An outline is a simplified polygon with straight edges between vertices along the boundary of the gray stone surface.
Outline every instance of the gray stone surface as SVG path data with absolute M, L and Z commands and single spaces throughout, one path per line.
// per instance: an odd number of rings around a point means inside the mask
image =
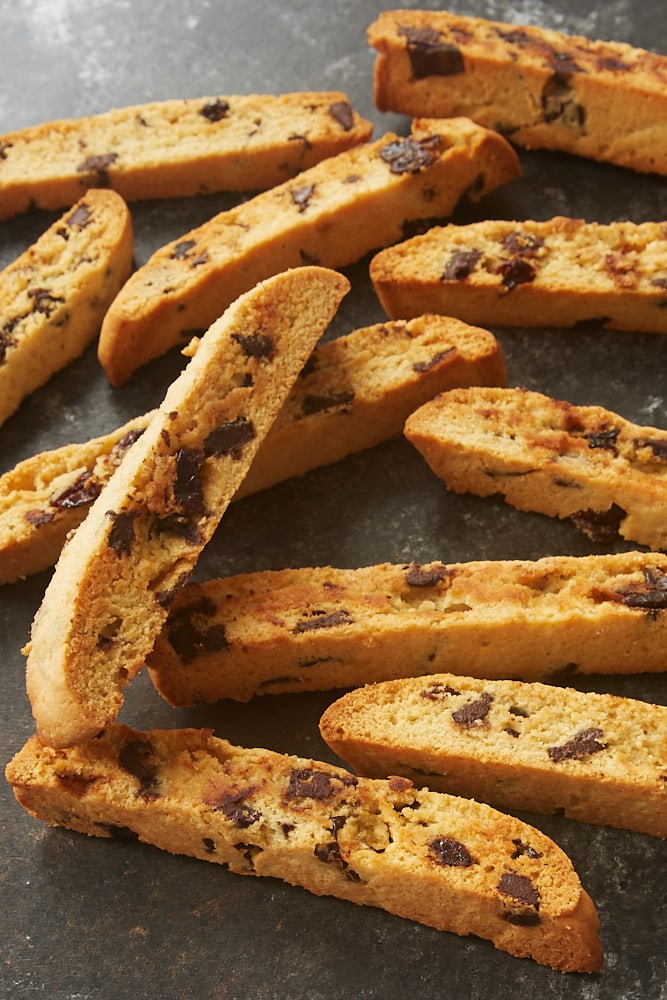
M 599 910 L 607 963 L 600 977 L 565 976 L 500 953 L 484 942 L 459 938 L 275 882 L 240 878 L 214 867 L 133 844 L 105 842 L 46 828 L 22 812 L 4 783 L 0 792 L 0 996 L 112 1000 L 198 997 L 231 1000 L 323 1000 L 331 997 L 438 1000 L 476 1000 L 539 997 L 557 1000 L 665 1000 L 667 850 L 659 840 L 549 817 L 525 816 L 568 850 Z M 161 0 L 0 0 L 0 134 L 28 124 L 171 97 L 305 89 L 345 89 L 359 110 L 374 121 L 376 135 L 406 123 L 373 111 L 371 83 L 373 60 L 364 29 L 384 6 L 377 0 Z M 386 560 L 509 558 L 598 551 L 569 525 L 511 510 L 495 499 L 450 496 L 406 442 L 398 440 L 231 506 L 198 568 L 198 576 L 309 564 L 360 565 Z M 511 381 L 577 402 L 599 402 L 641 423 L 667 426 L 667 337 L 553 329 L 497 331 L 507 356 Z M 117 391 L 109 387 L 91 351 L 29 399 L 0 431 L 0 473 L 34 452 L 108 429 L 159 401 L 182 359 L 160 358 Z M 667 219 L 667 181 L 555 154 L 521 153 L 524 177 L 457 217 L 545 218 L 556 212 L 602 221 Z M 123 719 L 138 726 L 206 725 L 235 742 L 332 759 L 318 734 L 316 721 L 333 694 L 258 699 L 246 706 L 227 703 L 186 712 L 169 709 L 142 676 L 129 689 Z M 667 29 L 659 1 L 616 0 L 600 6 L 591 0 L 480 0 L 449 5 L 456 11 L 617 39 L 667 53 Z M 23 682 L 23 646 L 48 574 L 0 590 L 0 650 L 4 675 L 0 736 L 4 764 L 34 729 Z M 235 201 L 224 194 L 204 198 L 133 206 L 137 264 L 160 246 Z M 332 335 L 384 318 L 367 280 L 368 259 L 347 270 L 354 286 L 333 326 Z M 0 224 L 0 267 L 10 262 L 46 228 L 53 216 L 32 213 Z M 667 704 L 666 676 L 602 678 L 580 684 Z

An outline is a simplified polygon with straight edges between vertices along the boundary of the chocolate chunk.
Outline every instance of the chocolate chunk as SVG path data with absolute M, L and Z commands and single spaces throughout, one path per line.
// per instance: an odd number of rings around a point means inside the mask
M 338 391 L 328 396 L 309 393 L 305 394 L 303 399 L 302 410 L 305 415 L 310 415 L 324 411 L 324 410 L 348 407 L 354 401 L 355 395 L 352 389 Z
M 293 203 L 297 206 L 300 213 L 304 212 L 308 206 L 310 200 L 315 190 L 315 184 L 308 184 L 298 188 L 291 189 L 290 193 Z
M 452 573 L 444 564 L 436 564 L 426 567 L 412 563 L 404 576 L 406 584 L 412 587 L 423 588 L 435 586 L 445 579 L 451 577 Z
M 189 240 L 183 240 L 175 244 L 172 255 L 172 259 L 182 260 L 187 258 L 190 252 L 196 246 L 196 241 L 191 239 Z
M 71 226 L 77 225 L 81 228 L 83 228 L 89 224 L 91 220 L 91 213 L 89 207 L 85 203 L 81 203 L 66 219 L 67 224 Z
M 528 877 L 514 872 L 506 872 L 501 878 L 497 887 L 500 892 L 513 898 L 525 904 L 539 909 L 540 896 L 538 891 Z
M 339 101 L 330 106 L 329 112 L 334 119 L 346 132 L 352 129 L 354 122 L 354 116 L 352 107 L 349 102 Z
M 429 852 L 434 861 L 440 865 L 450 867 L 468 867 L 476 863 L 469 851 L 464 845 L 455 839 L 442 836 L 444 837 L 438 837 L 431 841 L 429 845 Z
M 349 624 L 354 621 L 347 610 L 340 609 L 329 614 L 319 611 L 311 611 L 312 618 L 302 620 L 298 622 L 294 630 L 297 634 L 315 630 Z
M 227 793 L 216 801 L 207 803 L 220 812 L 236 826 L 240 828 L 246 828 L 261 820 L 261 812 L 250 807 L 244 801 L 250 790 L 242 792 Z
M 536 275 L 536 270 L 533 264 L 520 255 L 509 260 L 503 261 L 496 269 L 496 273 L 502 275 L 502 285 L 511 290 L 520 284 L 532 282 Z
M 667 439 L 655 439 L 646 438 L 642 439 L 637 439 L 634 443 L 637 448 L 647 447 L 653 452 L 654 456 L 663 461 L 667 461 Z
M 151 743 L 146 740 L 133 740 L 126 743 L 119 752 L 119 764 L 140 781 L 139 795 L 146 798 L 154 798 L 157 794 L 157 773 L 159 766 L 159 760 Z
M 97 174 L 101 182 L 105 185 L 109 183 L 108 168 L 114 164 L 118 158 L 118 154 L 114 152 L 110 152 L 105 154 L 91 155 L 76 167 L 78 173 L 93 173 Z
M 207 853 L 211 854 L 216 853 L 216 846 L 215 842 L 212 838 L 204 837 L 202 842 Z
M 58 303 L 62 303 L 66 300 L 61 296 L 54 296 L 47 288 L 28 289 L 27 294 L 33 301 L 33 311 L 41 313 L 48 317 L 52 314 Z
M 242 416 L 232 420 L 223 422 L 206 437 L 204 444 L 205 455 L 229 455 L 235 458 L 239 458 L 245 445 L 255 437 L 255 430 L 253 424 L 247 417 Z
M 107 541 L 108 546 L 119 556 L 126 555 L 130 555 L 131 547 L 134 537 L 134 520 L 138 515 L 139 511 L 133 511 L 117 513 L 113 511 L 108 511 L 107 514 L 112 520 L 112 524 Z
M 205 506 L 201 478 L 201 472 L 204 460 L 202 452 L 197 449 L 187 448 L 180 448 L 176 454 L 176 478 L 174 484 L 174 499 L 187 515 L 195 516 L 205 513 Z
M 0 363 L 4 362 L 8 350 L 16 344 L 16 338 L 10 335 L 11 331 L 18 322 L 18 318 L 15 323 L 7 323 L 1 332 L 0 330 Z
M 413 370 L 417 373 L 425 373 L 439 366 L 441 362 L 457 353 L 457 348 L 453 346 L 435 353 L 430 360 L 422 362 L 417 362 L 413 363 Z
M 516 848 L 511 855 L 514 859 L 524 855 L 536 859 L 542 856 L 542 854 L 529 845 L 522 842 L 520 838 L 517 838 L 512 841 Z
M 399 26 L 398 35 L 407 38 L 407 51 L 414 79 L 422 79 L 429 76 L 446 76 L 457 75 L 465 72 L 464 60 L 461 51 L 456 45 L 444 41 L 441 33 L 429 27 L 421 28 L 414 28 L 407 26 Z
M 332 864 L 341 870 L 345 878 L 351 881 L 358 882 L 362 881 L 358 873 L 352 869 L 347 861 L 343 857 L 339 845 L 334 841 L 326 843 L 317 844 L 314 849 L 314 856 L 323 863 Z
M 476 700 L 465 705 L 452 713 L 452 717 L 457 724 L 466 727 L 470 727 L 486 718 L 493 698 L 491 694 L 483 692 L 481 696 Z
M 13 144 L 2 141 L 0 141 L 0 160 L 5 160 L 8 158 L 7 153 L 8 155 L 8 150 L 12 148 Z
M 176 611 L 169 620 L 168 639 L 174 650 L 183 662 L 187 662 L 203 652 L 215 652 L 228 648 L 225 626 L 220 622 L 207 627 L 195 625 L 195 616 L 209 617 L 215 615 L 216 605 L 207 598 L 203 598 Z
M 124 435 L 119 439 L 113 447 L 112 452 L 115 454 L 123 454 L 141 437 L 144 432 L 144 428 L 135 428 Z
M 437 137 L 432 137 L 419 142 L 411 136 L 395 140 L 382 147 L 380 154 L 381 159 L 389 165 L 392 173 L 399 174 L 407 173 L 412 174 L 418 173 L 422 169 L 428 167 L 438 159 Z
M 449 685 L 445 685 L 436 682 L 429 685 L 420 693 L 420 696 L 433 701 L 438 700 L 444 696 L 457 695 L 461 693 Z
M 84 471 L 72 484 L 56 496 L 52 496 L 49 501 L 50 505 L 59 509 L 72 509 L 91 504 L 101 492 L 102 484 L 90 471 Z
M 520 255 L 526 257 L 535 257 L 544 244 L 543 240 L 536 235 L 525 231 L 518 230 L 514 230 L 505 237 L 503 244 L 504 250 L 513 255 Z
M 509 910 L 503 913 L 503 919 L 514 925 L 521 926 L 537 926 L 542 922 L 538 912 L 534 910 L 520 911 Z
M 529 712 L 517 706 L 513 705 L 507 710 L 513 715 L 518 717 L 529 718 Z
M 255 332 L 250 334 L 236 333 L 232 334 L 232 340 L 238 343 L 246 357 L 259 358 L 271 357 L 274 346 L 273 340 L 266 334 L 259 332 Z
M 220 97 L 203 105 L 199 110 L 199 114 L 210 122 L 215 123 L 225 118 L 228 114 L 230 110 L 230 106 L 228 102 Z
M 591 510 L 583 510 L 573 513 L 570 518 L 576 527 L 596 543 L 609 544 L 617 540 L 618 536 L 618 531 L 620 524 L 627 514 L 620 506 L 614 503 L 607 511 L 600 512 Z
M 583 133 L 585 129 L 586 113 L 584 107 L 576 102 L 574 98 L 574 93 L 568 78 L 569 73 L 560 71 L 554 74 L 550 80 L 544 86 L 541 97 L 542 117 L 547 124 L 557 121 L 576 132 Z M 573 67 L 569 66 L 568 71 Z
M 548 748 L 548 756 L 552 761 L 557 762 L 572 759 L 578 759 L 601 751 L 607 748 L 608 744 L 599 742 L 599 740 L 603 735 L 603 731 L 595 727 L 590 727 L 582 730 L 571 739 L 562 745 Z
M 616 454 L 617 452 L 615 445 L 616 440 L 620 432 L 620 427 L 613 427 L 611 428 L 603 428 L 584 434 L 584 436 L 589 442 L 589 448 L 592 449 L 600 448 L 609 450 Z
M 56 514 L 52 511 L 45 511 L 36 509 L 27 511 L 24 516 L 26 521 L 36 527 L 49 523 L 55 518 Z
M 475 268 L 482 255 L 481 251 L 474 249 L 469 250 L 458 250 L 453 253 L 448 262 L 442 274 L 442 280 L 453 280 L 462 281 L 469 277 Z
M 330 798 L 334 793 L 331 776 L 327 773 L 306 768 L 294 768 L 290 773 L 287 797 L 294 799 L 304 798 L 323 799 Z
M 628 586 L 614 591 L 619 597 L 623 604 L 629 607 L 652 611 L 659 611 L 667 609 L 667 574 L 655 568 L 648 567 L 643 570 L 644 582 Z

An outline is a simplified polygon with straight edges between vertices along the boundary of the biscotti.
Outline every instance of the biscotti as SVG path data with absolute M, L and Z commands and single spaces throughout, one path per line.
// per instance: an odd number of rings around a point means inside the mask
M 237 494 L 238 498 L 375 445 L 402 432 L 405 420 L 412 411 L 448 387 L 468 385 L 507 385 L 507 373 L 503 352 L 496 338 L 487 331 L 447 317 L 423 315 L 410 320 L 379 323 L 342 336 L 317 348 L 278 416 Z
M 667 173 L 667 138 L 661 124 L 667 114 L 667 99 L 664 83 L 667 72 L 667 57 L 619 42 L 591 40 L 540 27 L 497 22 L 440 11 L 400 10 L 385 11 L 368 29 L 369 42 L 377 51 L 374 73 L 374 99 L 378 110 L 437 117 L 465 115 L 502 133 L 519 146 L 563 151 L 645 172 Z
M 148 662 L 153 684 L 174 705 L 188 705 L 230 697 L 245 701 L 257 694 L 322 690 L 363 685 L 370 682 L 443 670 L 481 677 L 543 679 L 582 674 L 664 671 L 667 622 L 667 556 L 629 551 L 615 555 L 547 557 L 537 560 L 484 560 L 470 563 L 384 564 L 352 570 L 327 567 L 256 572 L 186 585 L 178 596 Z
M 521 681 L 478 679 L 446 673 L 384 682 L 351 691 L 327 708 L 319 723 L 322 737 L 340 758 L 361 774 L 378 777 L 401 775 L 432 789 L 476 799 L 510 811 L 520 810 L 563 815 L 572 819 L 667 838 L 667 707 L 633 699 Z
M 133 237 L 131 218 L 126 203 L 119 195 L 108 191 L 90 191 L 46 230 L 38 240 L 0 273 L 0 425 L 16 411 L 23 399 L 81 354 L 98 335 L 104 314 L 132 269 Z
M 161 405 L 139 439 L 132 446 L 64 548 L 33 623 L 27 661 L 27 688 L 37 727 L 46 742 L 63 746 L 95 735 L 121 709 L 124 686 L 138 673 L 167 615 L 168 605 L 190 574 L 204 545 L 211 537 L 263 438 L 314 346 L 332 318 L 350 283 L 334 270 L 310 266 L 285 272 L 260 284 L 234 302 L 202 338 L 190 363 L 168 390 Z
M 579 406 L 522 388 L 474 388 L 446 391 L 414 412 L 405 423 L 405 436 L 417 448 L 435 474 L 455 493 L 469 492 L 482 496 L 500 494 L 514 508 L 569 519 L 593 541 L 609 544 L 621 537 L 659 551 L 667 550 L 667 430 L 635 424 L 600 406 Z
M 129 448 L 145 429 L 153 414 L 149 413 L 132 420 L 110 433 L 81 443 L 67 445 L 29 457 L 0 477 L 0 584 L 11 583 L 48 568 L 55 564 L 68 534 L 78 526 Z
M 542 222 L 491 220 L 459 226 L 439 226 L 378 253 L 371 261 L 370 272 L 375 291 L 389 317 L 407 317 L 426 311 L 456 316 L 468 322 L 495 326 L 570 327 L 580 323 L 594 323 L 605 329 L 667 333 L 667 222 L 614 222 L 606 225 L 560 216 Z
M 463 196 L 476 199 L 521 173 L 516 154 L 504 139 L 464 118 L 445 121 L 416 121 L 410 135 L 402 138 L 392 133 L 332 157 L 291 180 L 218 215 L 156 251 L 130 278 L 106 315 L 99 341 L 99 359 L 113 385 L 123 383 L 136 368 L 207 327 L 233 299 L 254 283 L 285 268 L 310 263 L 339 268 L 359 260 L 365 253 L 404 238 L 420 221 L 448 217 Z
M 343 92 L 298 92 L 279 95 L 236 95 L 162 101 L 115 109 L 86 117 L 59 120 L 28 127 L 0 136 L 0 220 L 30 208 L 57 209 L 78 199 L 88 188 L 105 187 L 118 191 L 126 200 L 176 198 L 222 191 L 251 191 L 271 187 L 324 159 L 369 139 L 373 126 L 357 114 Z
M 204 730 L 138 731 L 112 723 L 97 740 L 65 750 L 52 750 L 34 736 L 7 767 L 6 775 L 20 804 L 39 820 L 102 838 L 131 834 L 166 851 L 220 864 L 237 874 L 275 877 L 313 892 L 379 908 L 439 929 L 488 939 L 499 949 L 565 971 L 593 972 L 603 965 L 596 910 L 567 856 L 551 839 L 527 824 L 483 804 L 414 787 L 405 779 L 376 780 L 359 778 L 331 764 L 269 751 L 236 747 Z
M 315 349 L 267 435 L 236 494 L 235 499 L 366 448 L 402 432 L 404 422 L 410 412 L 442 390 L 461 384 L 506 384 L 506 367 L 500 344 L 490 332 L 445 317 L 425 316 L 409 321 L 392 321 L 353 331 Z M 79 524 L 126 450 L 147 425 L 150 415 L 141 415 L 111 433 L 80 444 L 71 444 L 32 456 L 0 477 L 0 584 L 9 583 L 54 565 L 67 533 Z

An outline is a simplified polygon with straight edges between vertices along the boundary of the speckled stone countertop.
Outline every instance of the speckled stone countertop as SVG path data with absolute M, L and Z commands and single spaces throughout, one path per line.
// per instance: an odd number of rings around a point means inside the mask
M 533 997 L 557 1000 L 656 1000 L 667 997 L 667 846 L 656 839 L 533 814 L 522 817 L 549 834 L 569 853 L 599 911 L 607 961 L 600 976 L 564 975 L 496 951 L 486 942 L 451 935 L 269 880 L 245 879 L 209 865 L 131 843 L 100 841 L 45 827 L 20 810 L 4 781 L 0 793 L 0 996 L 111 1000 L 197 997 L 230 1000 L 322 1000 L 328 998 L 475 1000 Z M 384 7 L 378 0 L 160 0 L 30 0 L 0 0 L 0 134 L 34 123 L 167 98 L 310 89 L 343 89 L 379 135 L 388 128 L 405 130 L 406 121 L 376 112 L 372 103 L 373 54 L 366 43 L 366 27 Z M 357 566 L 374 562 L 522 558 L 601 551 L 570 525 L 509 509 L 500 500 L 450 496 L 406 441 L 396 440 L 232 505 L 196 570 L 199 578 L 257 569 L 307 565 Z M 667 426 L 667 337 L 562 329 L 498 331 L 512 382 L 578 403 L 599 403 L 641 424 Z M 0 473 L 39 450 L 102 433 L 159 401 L 182 360 L 169 356 L 151 364 L 118 390 L 108 386 L 92 349 L 23 404 L 0 431 Z M 667 180 L 559 155 L 523 152 L 523 176 L 458 217 L 546 218 L 557 212 L 599 221 L 667 219 Z M 129 689 L 123 720 L 138 727 L 206 725 L 232 741 L 332 760 L 316 729 L 319 716 L 334 694 L 265 697 L 244 705 L 228 703 L 185 711 L 170 709 L 142 675 Z M 531 23 L 667 52 L 667 23 L 659 0 L 609 0 L 481 0 L 451 4 L 450 10 L 519 23 Z M 3 765 L 33 732 L 20 652 L 48 577 L 45 573 L 0 590 L 0 645 L 3 674 L 0 739 Z M 132 206 L 138 265 L 158 247 L 236 201 L 228 195 Z M 333 325 L 333 335 L 385 318 L 368 282 L 368 259 L 346 270 L 353 287 Z M 56 216 L 34 212 L 0 223 L 0 266 L 5 266 L 34 241 Z M 666 675 L 583 681 L 580 685 L 667 704 Z

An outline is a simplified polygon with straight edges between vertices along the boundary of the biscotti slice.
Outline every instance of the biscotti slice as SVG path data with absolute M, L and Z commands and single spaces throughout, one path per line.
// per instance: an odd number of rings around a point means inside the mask
M 555 217 L 543 222 L 491 220 L 461 226 L 443 225 L 379 252 L 371 261 L 370 275 L 378 297 L 389 317 L 408 317 L 427 311 L 456 316 L 468 322 L 498 326 L 571 327 L 578 323 L 593 322 L 606 329 L 667 333 L 667 222 L 614 222 L 606 225 L 565 217 Z
M 114 109 L 99 114 L 38 124 L 0 136 L 0 219 L 32 208 L 56 209 L 75 201 L 88 188 L 108 187 L 119 192 L 126 200 L 176 198 L 225 190 L 249 191 L 272 187 L 325 158 L 369 139 L 373 125 L 358 115 L 343 92 L 298 92 L 279 95 L 239 95 L 170 100 Z
M 414 412 L 405 423 L 405 435 L 447 487 L 457 493 L 469 492 L 482 496 L 501 494 L 511 506 L 560 518 L 568 518 L 593 541 L 608 544 L 621 537 L 659 551 L 667 550 L 667 430 L 637 425 L 600 406 L 578 406 L 526 389 L 481 387 L 446 391 Z
M 528 810 L 667 838 L 667 707 L 627 698 L 513 680 L 490 680 L 440 673 L 384 682 L 353 690 L 328 707 L 320 720 L 321 735 L 338 756 L 361 774 L 372 776 L 401 775 L 429 788 L 482 801 L 507 810 Z
M 38 729 L 45 741 L 62 746 L 93 736 L 119 711 L 124 688 L 141 667 L 167 615 L 168 605 L 189 575 L 234 494 L 262 439 L 317 341 L 332 318 L 350 282 L 329 268 L 305 267 L 276 275 L 239 298 L 206 333 L 186 369 L 168 389 L 165 399 L 139 439 L 132 446 L 64 548 L 35 618 L 27 651 L 27 687 Z
M 376 780 L 360 778 L 332 764 L 265 750 L 238 748 L 204 730 L 138 731 L 112 723 L 97 740 L 65 750 L 53 750 L 34 736 L 7 767 L 6 774 L 20 804 L 36 818 L 90 835 L 107 838 L 128 833 L 173 854 L 183 854 L 222 865 L 239 874 L 275 877 L 313 892 L 379 908 L 435 928 L 490 940 L 499 949 L 565 971 L 595 972 L 603 964 L 597 914 L 568 857 L 551 839 L 527 824 L 483 804 L 414 787 L 405 779 Z
M 227 697 L 246 700 L 257 694 L 324 690 L 443 670 L 481 677 L 544 679 L 575 674 L 653 672 L 664 671 L 667 634 L 667 557 L 651 553 L 631 552 L 609 555 L 460 563 L 384 564 L 351 570 L 326 567 L 257 572 L 186 585 L 176 599 L 148 662 L 152 680 L 161 695 L 175 705 L 191 705 Z
M 110 433 L 81 443 L 67 445 L 29 457 L 0 477 L 0 584 L 11 583 L 55 565 L 68 533 L 78 526 L 131 445 L 145 429 L 152 416 L 153 412 L 137 417 Z
M 507 373 L 503 352 L 496 338 L 487 331 L 447 317 L 423 315 L 406 322 L 401 320 L 375 324 L 332 340 L 317 349 L 280 412 L 238 492 L 237 498 L 323 465 L 329 464 L 401 434 L 406 417 L 415 409 L 448 387 L 468 385 L 507 385 Z
M 99 358 L 112 384 L 122 384 L 136 368 L 207 327 L 233 299 L 257 281 L 286 268 L 312 262 L 338 268 L 358 261 L 365 253 L 406 237 L 406 229 L 422 221 L 448 217 L 463 196 L 475 199 L 518 176 L 520 169 L 515 152 L 502 137 L 463 118 L 444 121 L 416 121 L 409 137 L 387 133 L 382 138 L 331 157 L 301 175 L 216 216 L 158 250 L 130 278 L 108 312 L 100 335 Z
M 400 434 L 407 415 L 438 392 L 455 385 L 506 384 L 506 366 L 499 342 L 489 332 L 441 316 L 425 316 L 409 321 L 392 321 L 353 331 L 315 349 L 263 442 L 234 498 L 244 496 Z M 67 533 L 79 524 L 125 451 L 147 425 L 150 415 L 141 415 L 110 434 L 79 444 L 71 444 L 30 457 L 0 477 L 0 584 L 11 582 L 54 565 Z
M 667 173 L 667 137 L 661 125 L 667 114 L 667 98 L 664 82 L 667 72 L 667 57 L 619 42 L 591 40 L 535 26 L 516 25 L 438 11 L 404 10 L 384 11 L 368 30 L 369 43 L 377 52 L 374 74 L 374 100 L 379 110 L 437 117 L 465 115 L 502 133 L 518 146 L 558 150 L 647 172 Z
M 125 201 L 112 191 L 91 191 L 48 228 L 37 241 L 0 273 L 0 425 L 17 410 L 22 400 L 82 353 L 98 335 L 104 314 L 132 269 L 133 237 L 131 218 Z

